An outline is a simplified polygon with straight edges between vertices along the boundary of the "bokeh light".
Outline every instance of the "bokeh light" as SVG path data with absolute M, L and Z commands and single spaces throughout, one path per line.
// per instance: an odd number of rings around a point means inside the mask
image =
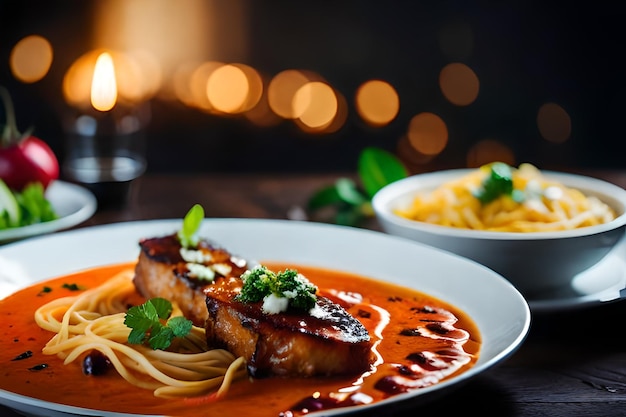
M 381 80 L 369 80 L 361 85 L 358 89 L 355 96 L 355 103 L 356 109 L 361 118 L 368 124 L 377 127 L 387 125 L 398 116 L 400 104 L 398 93 L 388 82 Z
M 269 76 L 255 71 L 255 72 L 258 77 L 258 82 L 260 85 L 260 95 L 255 105 L 243 113 L 244 118 L 251 122 L 253 124 L 259 127 L 263 127 L 267 128 L 279 125 L 284 119 L 277 115 L 270 107 L 268 100 L 268 89 L 264 87 L 269 84 Z
M 476 168 L 489 163 L 496 162 L 501 162 L 506 163 L 512 166 L 516 166 L 515 156 L 512 150 L 504 144 L 496 140 L 490 139 L 485 139 L 480 141 L 470 148 L 467 155 L 467 167 L 472 168 Z
M 193 106 L 207 112 L 215 112 L 215 108 L 209 99 L 207 92 L 207 86 L 210 78 L 214 71 L 223 66 L 224 63 L 217 61 L 208 61 L 200 64 L 193 70 L 189 79 L 189 91 L 191 95 Z
M 448 130 L 444 121 L 436 114 L 428 112 L 424 112 L 416 115 L 410 120 L 409 126 L 407 132 L 407 136 L 413 148 L 420 153 L 426 155 L 436 155 L 442 152 L 445 148 L 448 142 Z
M 330 124 L 336 115 L 338 106 L 338 101 L 334 91 L 328 84 L 317 81 L 304 84 L 295 93 L 293 100 L 294 115 L 305 125 L 312 128 L 321 128 Z
M 326 115 L 332 119 L 325 123 L 312 125 L 307 121 L 300 118 L 294 119 L 295 124 L 303 131 L 310 134 L 328 134 L 333 133 L 341 129 L 345 125 L 349 112 L 347 100 L 341 93 L 336 90 L 332 89 L 336 103 L 336 110 L 332 118 L 330 114 Z M 328 100 L 332 100 L 331 96 L 327 96 Z M 323 104 L 323 100 L 321 100 L 320 104 Z
M 479 92 L 479 79 L 472 69 L 462 63 L 452 63 L 445 66 L 441 71 L 439 77 L 439 82 L 441 90 L 446 99 L 453 104 L 460 106 L 467 106 L 475 101 Z
M 46 76 L 52 64 L 53 58 L 53 50 L 51 44 L 44 37 L 37 35 L 31 35 L 21 39 L 12 49 L 9 60 L 10 69 L 14 77 L 24 83 L 33 83 L 38 81 Z
M 206 93 L 210 102 L 216 110 L 226 113 L 235 113 L 239 112 L 246 100 L 249 90 L 248 79 L 242 70 L 232 65 L 223 65 L 215 70 L 210 76 L 206 85 Z
M 563 143 L 568 140 L 571 134 L 572 125 L 570 116 L 562 107 L 555 103 L 545 103 L 540 108 L 537 114 L 537 126 L 542 137 L 549 142 L 558 143 Z
M 323 81 L 309 72 L 289 69 L 278 73 L 271 80 L 268 86 L 268 102 L 270 107 L 276 114 L 285 119 L 295 119 L 296 117 L 294 106 L 294 98 L 298 90 L 307 83 L 313 81 Z

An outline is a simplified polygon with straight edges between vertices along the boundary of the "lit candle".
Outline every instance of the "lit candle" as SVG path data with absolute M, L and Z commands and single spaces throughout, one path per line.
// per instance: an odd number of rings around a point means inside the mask
M 118 90 L 114 62 L 111 54 L 104 52 L 98 56 L 93 72 L 90 93 L 91 111 L 83 111 L 77 117 L 73 117 L 69 128 L 64 173 L 69 180 L 83 185 L 93 191 L 101 206 L 124 203 L 128 198 L 131 182 L 144 173 L 146 165 L 144 153 L 143 121 L 138 113 L 144 108 L 139 106 L 135 107 L 123 106 L 118 103 Z
M 103 52 L 97 59 L 94 70 L 91 86 L 91 104 L 96 110 L 103 111 L 109 111 L 115 106 L 117 99 L 117 84 L 115 76 L 115 69 L 112 57 L 109 53 Z

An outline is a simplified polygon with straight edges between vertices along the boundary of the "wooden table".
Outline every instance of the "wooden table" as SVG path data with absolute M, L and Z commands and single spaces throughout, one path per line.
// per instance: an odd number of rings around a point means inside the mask
M 529 335 L 521 347 L 507 360 L 483 373 L 444 397 L 410 411 L 389 412 L 388 416 L 441 415 L 442 409 L 447 416 L 453 409 L 476 415 L 499 416 L 566 416 L 605 417 L 626 415 L 626 344 L 623 340 L 623 333 L 626 329 L 626 302 L 614 302 L 577 310 L 534 315 Z M 307 175 L 147 175 L 134 183 L 128 203 L 118 207 L 101 208 L 92 218 L 78 227 L 125 221 L 164 218 L 181 218 L 194 203 L 202 204 L 208 217 L 288 218 L 295 208 L 303 206 L 314 191 L 335 181 L 341 174 Z M 588 174 L 608 180 L 626 188 L 626 172 L 594 172 Z M 18 415 L 0 406 L 0 415 L 9 417 Z M 373 221 L 366 226 L 377 229 L 377 224 Z

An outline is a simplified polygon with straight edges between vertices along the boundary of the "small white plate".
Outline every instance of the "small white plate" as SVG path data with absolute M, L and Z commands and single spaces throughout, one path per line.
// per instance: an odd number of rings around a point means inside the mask
M 327 416 L 345 415 L 358 411 L 370 411 L 418 404 L 443 394 L 485 371 L 510 356 L 525 339 L 530 325 L 530 310 L 525 299 L 506 279 L 480 264 L 409 240 L 369 230 L 325 224 L 282 220 L 236 219 L 205 219 L 200 230 L 201 236 L 212 240 L 233 253 L 253 260 L 287 262 L 352 272 L 412 288 L 443 300 L 461 309 L 473 319 L 481 334 L 482 344 L 477 363 L 465 372 L 432 386 L 396 395 L 375 404 L 329 410 L 323 413 Z M 30 239 L 0 247 L 0 271 L 18 288 L 46 279 L 91 267 L 136 260 L 139 253 L 138 239 L 172 234 L 181 228 L 182 220 L 152 220 L 83 228 Z M 0 389 L 0 404 L 29 415 L 50 417 L 76 415 L 120 416 L 121 414 L 94 409 L 88 410 L 17 395 L 8 390 Z M 32 261 L 32 253 L 37 253 L 37 262 Z
M 569 286 L 541 294 L 528 300 L 532 313 L 546 313 L 579 309 L 622 300 L 626 297 L 626 238 L 624 238 L 608 255 L 594 266 L 574 277 Z
M 79 224 L 88 219 L 93 215 L 97 207 L 97 202 L 95 196 L 88 190 L 83 187 L 70 183 L 58 180 L 54 180 L 50 185 L 46 191 L 46 197 L 50 202 L 59 218 L 55 220 L 11 229 L 0 230 L 0 244 L 9 242 L 25 238 L 49 233 L 69 228 Z

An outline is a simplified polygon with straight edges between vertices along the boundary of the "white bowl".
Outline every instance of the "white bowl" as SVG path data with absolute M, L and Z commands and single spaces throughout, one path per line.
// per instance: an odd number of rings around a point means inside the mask
M 616 219 L 604 224 L 561 231 L 523 233 L 474 230 L 443 226 L 407 219 L 395 214 L 394 209 L 408 206 L 417 194 L 434 189 L 442 184 L 470 173 L 473 169 L 456 169 L 416 175 L 391 183 L 382 189 L 373 197 L 372 204 L 377 218 L 383 230 L 388 233 L 412 239 L 474 260 L 492 269 L 505 277 L 527 298 L 568 285 L 574 277 L 602 260 L 616 245 L 624 235 L 626 220 L 626 190 L 605 181 L 585 176 L 549 171 L 541 171 L 544 177 L 558 182 L 568 187 L 577 189 L 590 196 L 595 196 L 616 210 Z

